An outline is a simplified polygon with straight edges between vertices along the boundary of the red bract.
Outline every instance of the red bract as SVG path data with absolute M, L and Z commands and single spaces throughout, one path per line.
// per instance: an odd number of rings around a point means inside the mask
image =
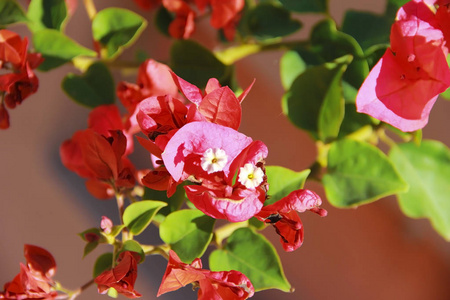
M 217 29 L 223 29 L 225 37 L 229 40 L 233 40 L 234 38 L 236 27 L 240 19 L 240 13 L 244 7 L 246 1 L 242 0 L 210 0 L 212 11 L 211 22 L 211 26 Z
M 19 300 L 32 299 L 39 299 L 46 300 L 55 299 L 57 292 L 53 290 L 51 286 L 53 282 L 51 278 L 54 274 L 56 270 L 56 264 L 52 255 L 46 249 L 31 245 L 25 245 L 24 250 L 25 257 L 27 261 L 27 265 L 20 264 L 20 272 L 12 281 L 5 284 L 3 292 L 0 292 L 0 299 L 15 299 Z
M 444 37 L 433 13 L 425 3 L 417 0 L 409 2 L 399 10 L 396 21 L 393 25 L 391 31 L 391 48 L 387 50 L 381 59 L 371 71 L 359 91 L 356 100 L 357 109 L 404 131 L 412 131 L 420 129 L 426 125 L 430 111 L 439 94 L 445 91 L 450 85 L 450 71 L 446 61 L 447 49 L 444 45 Z
M 102 294 L 106 294 L 109 288 L 114 288 L 118 293 L 123 295 L 129 298 L 138 298 L 143 296 L 134 290 L 134 286 L 137 276 L 137 264 L 140 259 L 140 257 L 136 252 L 125 251 L 120 254 L 119 258 L 119 262 L 117 266 L 110 270 L 105 271 L 95 278 L 94 282 L 98 285 L 98 292 Z
M 10 73 L 0 75 L 0 93 L 4 94 L 3 101 L 0 102 L 1 109 L 0 122 L 0 128 L 3 129 L 9 128 L 9 116 L 7 111 L 5 105 L 9 108 L 14 108 L 29 96 L 37 91 L 38 87 L 38 79 L 33 72 L 32 69 L 36 68 L 42 61 L 40 54 L 27 54 L 28 42 L 27 38 L 21 39 L 19 35 L 8 30 L 0 30 L 0 68 L 8 70 Z
M 90 179 L 87 185 L 89 191 L 98 198 L 102 199 L 111 197 L 115 194 L 111 189 L 113 183 L 115 188 L 132 188 L 135 182 L 132 170 L 133 168 L 130 162 L 123 156 L 126 149 L 126 138 L 120 130 L 110 131 L 110 136 L 106 137 L 90 129 L 82 131 L 77 131 L 71 139 L 66 141 L 60 146 L 60 153 L 61 159 L 65 167 L 82 177 Z
M 321 205 L 321 200 L 319 196 L 313 192 L 309 190 L 300 189 L 292 192 L 287 196 L 281 199 L 273 204 L 263 207 L 259 213 L 254 216 L 259 219 L 259 220 L 273 225 L 276 231 L 280 236 L 280 240 L 284 250 L 289 252 L 295 250 L 301 246 L 303 242 L 303 228 L 302 223 L 297 213 L 309 210 L 323 216 L 327 216 L 327 211 L 318 207 Z
M 163 6 L 169 11 L 175 14 L 175 19 L 170 23 L 169 28 L 169 33 L 172 37 L 180 39 L 187 39 L 191 36 L 195 29 L 195 19 L 196 15 L 195 13 L 186 1 L 180 0 L 162 0 Z
M 169 72 L 170 68 L 166 65 L 155 61 L 151 59 L 147 60 L 139 67 L 137 80 L 136 84 L 127 83 L 123 81 L 119 83 L 117 90 L 117 94 L 122 103 L 130 113 L 134 112 L 137 105 L 144 99 L 153 96 L 160 96 L 169 95 L 176 97 L 178 93 L 178 89 L 174 83 Z
M 252 297 L 254 293 L 254 289 L 250 281 L 246 276 L 239 272 L 234 270 L 221 272 L 213 272 L 208 270 L 202 269 L 202 265 L 201 260 L 197 258 L 190 264 L 186 264 L 181 261 L 175 252 L 171 250 L 169 254 L 170 256 L 168 265 L 158 292 L 158 296 L 168 292 L 173 291 L 192 283 L 199 287 L 198 296 L 198 300 L 219 300 L 223 299 L 230 300 L 243 300 Z
M 192 122 L 184 126 L 175 133 L 168 143 L 162 155 L 163 162 L 165 167 L 175 181 L 189 180 L 197 184 L 185 186 L 187 196 L 197 208 L 213 218 L 226 219 L 233 222 L 245 221 L 260 211 L 266 196 L 266 177 L 264 171 L 264 160 L 267 155 L 267 148 L 262 142 L 256 141 L 230 128 L 207 122 Z
M 150 10 L 155 8 L 159 6 L 160 5 L 162 0 L 134 0 L 135 3 L 141 8 L 145 10 Z

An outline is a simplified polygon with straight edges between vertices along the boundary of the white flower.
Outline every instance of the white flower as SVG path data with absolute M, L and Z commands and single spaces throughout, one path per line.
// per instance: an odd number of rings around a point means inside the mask
M 208 148 L 204 153 L 201 159 L 201 166 L 208 174 L 220 171 L 222 171 L 226 164 L 228 160 L 226 153 L 223 149 L 217 148 Z
M 239 182 L 249 189 L 253 189 L 259 186 L 263 181 L 264 173 L 261 168 L 257 167 L 252 164 L 248 163 L 246 164 L 240 168 L 240 171 L 238 179 Z

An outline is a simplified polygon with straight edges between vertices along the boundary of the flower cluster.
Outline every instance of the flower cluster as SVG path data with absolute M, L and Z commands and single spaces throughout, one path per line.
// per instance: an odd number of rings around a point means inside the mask
M 172 37 L 180 39 L 187 39 L 192 35 L 195 30 L 195 21 L 198 16 L 205 14 L 206 8 L 210 6 L 211 14 L 210 24 L 214 28 L 223 30 L 224 36 L 229 40 L 233 40 L 235 35 L 236 27 L 240 19 L 240 13 L 243 9 L 245 4 L 245 0 L 134 0 L 140 7 L 146 10 L 156 8 L 161 2 L 165 9 L 174 15 L 173 19 L 170 24 L 168 30 Z
M 449 1 L 435 1 L 436 9 L 429 6 L 431 1 L 413 0 L 401 7 L 397 14 L 396 20 L 391 29 L 391 47 L 387 49 L 381 59 L 373 68 L 360 89 L 356 99 L 357 109 L 406 132 L 421 129 L 427 124 L 430 111 L 439 94 L 445 91 L 450 85 L 450 71 L 446 59 L 448 53 L 450 22 Z
M 39 82 L 32 69 L 37 68 L 42 61 L 41 55 L 34 53 L 28 53 L 28 40 L 26 37 L 22 40 L 20 36 L 13 32 L 2 28 L 0 31 L 0 69 L 4 70 L 8 73 L 0 75 L 0 93 L 1 97 L 0 106 L 0 129 L 6 129 L 10 127 L 9 115 L 6 107 L 12 109 L 19 105 L 29 96 L 36 92 L 38 88 Z
M 53 282 L 52 278 L 56 271 L 56 264 L 52 255 L 46 249 L 31 245 L 25 245 L 24 249 L 24 253 L 27 263 L 26 265 L 20 263 L 20 272 L 12 281 L 5 284 L 3 292 L 0 292 L 0 299 L 18 299 L 41 299 L 48 300 L 55 299 L 58 293 L 52 288 Z

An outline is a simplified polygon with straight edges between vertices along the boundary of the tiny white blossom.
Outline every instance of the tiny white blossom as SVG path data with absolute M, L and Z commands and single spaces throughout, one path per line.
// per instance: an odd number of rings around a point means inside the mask
M 204 153 L 201 159 L 201 166 L 208 174 L 220 171 L 222 171 L 226 164 L 228 160 L 226 153 L 223 149 L 217 148 L 208 148 Z
M 263 181 L 264 173 L 261 168 L 257 167 L 252 164 L 248 163 L 246 164 L 240 168 L 240 171 L 238 179 L 239 182 L 249 189 L 253 189 L 259 186 Z

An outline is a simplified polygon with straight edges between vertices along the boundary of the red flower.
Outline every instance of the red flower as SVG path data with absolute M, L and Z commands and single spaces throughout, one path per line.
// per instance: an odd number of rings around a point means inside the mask
M 198 300 L 219 300 L 223 299 L 230 300 L 243 300 L 252 297 L 254 293 L 254 289 L 249 279 L 243 274 L 237 271 L 233 270 L 226 272 L 213 272 L 208 270 L 202 269 L 202 265 L 201 260 L 197 258 L 190 264 L 186 264 L 181 261 L 175 252 L 171 250 L 169 254 L 170 255 L 168 265 L 158 292 L 158 296 L 168 292 L 173 291 L 192 283 L 195 286 L 199 285 Z
M 211 26 L 217 29 L 223 29 L 226 38 L 230 41 L 234 39 L 236 27 L 240 19 L 240 13 L 243 9 L 245 4 L 245 0 L 210 0 L 212 11 L 211 22 Z
M 196 15 L 193 9 L 189 5 L 186 1 L 182 0 L 162 0 L 163 6 L 169 11 L 175 14 L 175 19 L 170 23 L 169 28 L 169 34 L 173 37 L 179 39 L 188 39 L 193 33 L 195 29 L 195 19 Z
M 391 31 L 391 48 L 387 50 L 381 59 L 371 71 L 360 89 L 356 99 L 357 111 L 366 113 L 403 131 L 412 131 L 420 129 L 426 125 L 430 111 L 439 94 L 445 91 L 450 85 L 450 71 L 446 61 L 447 49 L 444 45 L 444 36 L 434 14 L 426 4 L 418 0 L 407 2 L 399 11 L 397 15 L 397 20 L 393 25 Z
M 39 299 L 46 300 L 55 299 L 57 292 L 53 290 L 51 286 L 53 282 L 51 278 L 56 271 L 56 264 L 52 255 L 46 249 L 31 245 L 25 245 L 24 249 L 25 257 L 27 261 L 27 265 L 20 264 L 20 272 L 12 281 L 5 284 L 3 292 L 0 292 L 0 299 L 15 299 L 19 300 L 32 299 Z
M 323 216 L 327 216 L 327 211 L 318 207 L 321 205 L 321 200 L 319 196 L 313 192 L 309 190 L 300 189 L 292 192 L 287 196 L 281 199 L 273 204 L 263 207 L 259 213 L 254 216 L 259 219 L 259 220 L 273 225 L 276 231 L 280 236 L 281 243 L 285 251 L 293 251 L 300 247 L 303 242 L 303 228 L 302 223 L 297 213 L 309 210 Z
M 155 8 L 160 5 L 162 0 L 134 0 L 135 3 L 141 8 L 145 10 L 151 10 Z
M 266 177 L 264 171 L 264 160 L 267 155 L 267 148 L 261 141 L 255 141 L 231 128 L 208 122 L 191 122 L 184 126 L 175 133 L 169 141 L 162 155 L 164 166 L 176 182 L 187 180 L 192 181 L 196 185 L 186 185 L 185 189 L 188 197 L 197 208 L 206 214 L 214 218 L 225 219 L 234 222 L 244 221 L 250 218 L 260 210 L 266 197 Z
M 0 68 L 5 69 L 11 73 L 0 75 L 0 93 L 4 93 L 4 101 L 0 101 L 0 128 L 5 129 L 9 128 L 9 116 L 7 111 L 5 105 L 9 108 L 14 108 L 29 96 L 37 91 L 38 87 L 38 79 L 33 72 L 32 69 L 36 68 L 42 61 L 40 54 L 27 54 L 28 42 L 27 38 L 21 39 L 19 35 L 8 30 L 0 30 Z
M 119 262 L 117 266 L 110 270 L 105 271 L 95 278 L 95 282 L 98 286 L 98 292 L 102 294 L 106 294 L 109 288 L 113 288 L 119 293 L 129 298 L 137 298 L 143 296 L 134 290 L 134 286 L 137 276 L 137 264 L 140 259 L 140 257 L 136 252 L 125 251 L 120 254 L 119 258 Z

